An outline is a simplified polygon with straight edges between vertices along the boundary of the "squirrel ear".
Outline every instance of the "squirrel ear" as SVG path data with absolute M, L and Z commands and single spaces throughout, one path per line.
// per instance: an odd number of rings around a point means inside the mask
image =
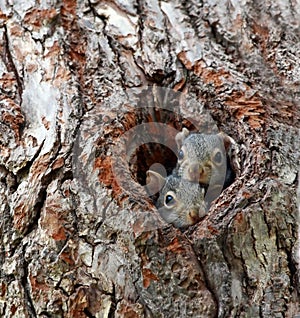
M 231 146 L 235 144 L 235 141 L 230 137 L 226 134 L 222 132 L 218 133 L 218 137 L 219 135 L 223 141 L 226 153 L 228 151 Z
M 179 151 L 179 149 L 180 149 L 182 145 L 184 140 L 186 139 L 189 134 L 190 133 L 188 129 L 184 127 L 181 132 L 177 133 L 175 137 L 176 143 Z
M 158 173 L 154 171 L 150 170 L 149 169 L 146 173 L 146 188 L 150 196 L 160 191 L 164 185 L 166 181 L 165 178 Z

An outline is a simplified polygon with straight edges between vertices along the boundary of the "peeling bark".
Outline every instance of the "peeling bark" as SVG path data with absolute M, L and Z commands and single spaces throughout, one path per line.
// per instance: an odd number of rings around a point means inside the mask
M 0 317 L 278 317 L 293 318 L 299 316 L 299 259 L 297 189 L 299 174 L 300 119 L 299 98 L 300 63 L 300 5 L 297 1 L 249 2 L 224 1 L 216 3 L 209 1 L 160 2 L 156 1 L 62 1 L 2 1 L 0 5 L 0 186 Z M 220 130 L 233 137 L 239 146 L 237 179 L 213 203 L 206 218 L 183 232 L 163 222 L 144 189 L 146 172 L 153 163 L 162 164 L 169 174 L 176 163 L 174 132 L 183 128 L 215 132 Z

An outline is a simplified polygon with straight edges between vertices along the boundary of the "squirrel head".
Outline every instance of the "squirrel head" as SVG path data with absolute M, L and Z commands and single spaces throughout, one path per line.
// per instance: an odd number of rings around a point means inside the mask
M 223 133 L 214 134 L 190 133 L 185 127 L 183 130 L 175 136 L 178 149 L 178 172 L 181 177 L 190 181 L 198 182 L 204 185 L 214 184 L 215 185 L 223 185 L 225 180 L 227 167 L 227 152 L 233 140 L 230 137 Z
M 204 198 L 205 189 L 198 184 L 200 183 L 191 182 L 174 175 L 167 176 L 165 178 L 158 173 L 150 170 L 147 170 L 147 186 L 152 193 L 159 191 L 159 195 L 156 206 L 160 214 L 165 221 L 174 225 L 175 227 L 182 228 L 192 225 L 199 221 L 207 212 L 207 207 Z

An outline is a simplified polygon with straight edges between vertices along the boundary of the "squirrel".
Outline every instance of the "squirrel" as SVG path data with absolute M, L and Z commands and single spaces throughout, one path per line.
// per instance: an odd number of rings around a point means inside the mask
M 235 141 L 230 137 L 223 133 L 213 134 L 191 133 L 185 128 L 175 136 L 178 149 L 178 161 L 177 166 L 173 171 L 171 175 L 164 177 L 157 172 L 148 169 L 146 179 L 148 192 L 153 194 L 159 192 L 159 196 L 156 202 L 156 206 L 160 214 L 165 221 L 179 228 L 185 228 L 196 223 L 207 214 L 211 202 L 218 197 L 222 190 L 231 184 L 235 178 L 235 174 L 231 166 L 229 159 L 229 150 L 231 146 L 235 147 Z
M 235 174 L 230 164 L 228 153 L 231 146 L 235 145 L 235 141 L 230 137 L 222 132 L 217 134 L 190 133 L 188 129 L 184 128 L 175 137 L 178 149 L 178 162 L 177 167 L 178 175 L 184 179 L 193 182 L 198 182 L 208 189 L 210 188 L 210 198 L 207 198 L 208 201 L 212 201 L 220 194 L 222 190 L 229 186 L 233 181 L 235 177 Z
M 159 195 L 156 206 L 161 216 L 166 222 L 174 225 L 175 227 L 183 229 L 194 224 L 207 214 L 207 206 L 204 199 L 205 189 L 197 182 L 191 182 L 180 177 L 174 173 L 166 177 L 164 177 L 157 172 L 148 170 L 146 174 L 147 188 L 151 193 L 155 193 L 159 191 Z

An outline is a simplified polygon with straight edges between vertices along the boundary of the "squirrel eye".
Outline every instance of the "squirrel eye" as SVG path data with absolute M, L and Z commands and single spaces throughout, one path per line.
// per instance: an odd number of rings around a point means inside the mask
M 181 160 L 184 158 L 184 154 L 183 150 L 180 150 L 178 154 L 178 159 Z
M 175 203 L 175 199 L 173 195 L 167 194 L 165 197 L 165 205 L 169 207 L 173 206 Z
M 222 162 L 222 155 L 220 151 L 218 151 L 214 156 L 214 161 L 219 164 Z

